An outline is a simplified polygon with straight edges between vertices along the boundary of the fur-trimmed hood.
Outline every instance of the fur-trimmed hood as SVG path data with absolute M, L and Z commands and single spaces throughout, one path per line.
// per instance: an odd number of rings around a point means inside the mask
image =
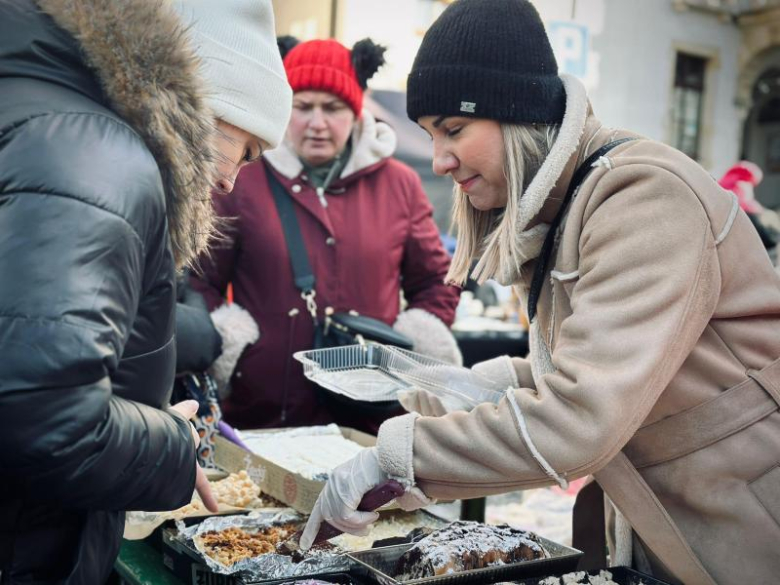
M 204 101 L 205 87 L 198 74 L 200 63 L 176 14 L 166 2 L 139 0 L 36 0 L 37 6 L 77 41 L 86 65 L 94 72 L 109 107 L 119 114 L 141 137 L 158 164 L 165 189 L 168 224 L 176 264 L 180 267 L 194 260 L 207 246 L 214 230 L 214 217 L 210 194 L 215 174 L 213 146 L 214 118 Z
M 370 112 L 364 109 L 360 119 L 354 126 L 351 137 L 353 146 L 350 158 L 341 173 L 340 178 L 344 179 L 389 157 L 394 153 L 397 142 L 396 133 L 389 125 L 381 121 L 376 120 Z M 303 171 L 303 165 L 295 152 L 289 139 L 285 139 L 279 147 L 265 154 L 266 160 L 278 171 L 284 176 L 291 179 L 296 177 Z

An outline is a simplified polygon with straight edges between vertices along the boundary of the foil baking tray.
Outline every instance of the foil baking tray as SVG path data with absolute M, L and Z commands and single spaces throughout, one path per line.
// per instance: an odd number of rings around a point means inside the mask
M 371 402 L 394 401 L 399 391 L 420 388 L 431 392 L 438 396 L 448 410 L 468 410 L 484 402 L 498 403 L 506 390 L 495 382 L 467 368 L 443 362 L 415 352 L 374 343 L 296 352 L 293 357 L 303 364 L 304 376 L 324 388 L 352 399 Z
M 347 555 L 355 564 L 359 575 L 382 585 L 426 585 L 430 584 L 441 585 L 480 585 L 549 575 L 574 571 L 582 554 L 579 550 L 556 543 L 542 537 L 538 537 L 540 543 L 551 556 L 549 558 L 513 563 L 463 571 L 449 574 L 403 581 L 396 579 L 394 575 L 394 568 L 398 560 L 413 544 L 391 546 L 352 553 Z
M 322 582 L 334 585 L 361 585 L 363 583 L 348 573 L 344 572 L 319 574 L 309 576 L 256 582 L 250 581 L 245 582 L 245 585 L 311 585 L 312 582 Z
M 221 575 L 232 575 L 244 582 L 256 582 L 277 579 L 295 579 L 317 574 L 345 571 L 349 569 L 350 561 L 342 551 L 309 551 L 303 560 L 295 561 L 289 556 L 275 553 L 269 553 L 241 560 L 229 566 L 223 565 L 200 549 L 194 540 L 197 535 L 211 530 L 220 531 L 232 527 L 253 531 L 283 524 L 300 523 L 302 528 L 304 518 L 292 509 L 286 509 L 279 512 L 269 512 L 257 511 L 245 516 L 233 516 L 211 517 L 196 525 L 187 527 L 181 524 L 177 534 L 166 544 L 208 567 L 213 573 Z

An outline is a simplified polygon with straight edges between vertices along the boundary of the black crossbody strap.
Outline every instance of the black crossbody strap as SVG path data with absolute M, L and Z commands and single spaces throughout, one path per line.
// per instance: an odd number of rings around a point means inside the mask
M 593 153 L 577 168 L 569 185 L 563 202 L 547 233 L 537 261 L 528 298 L 528 322 L 532 322 L 536 315 L 537 305 L 544 281 L 548 273 L 548 267 L 555 241 L 556 233 L 565 215 L 566 211 L 578 188 L 593 168 L 593 164 L 608 152 L 619 145 L 635 139 L 630 137 L 613 141 L 603 146 Z
M 295 211 L 292 199 L 270 169 L 266 169 L 269 185 L 271 189 L 284 234 L 291 262 L 295 285 L 302 293 L 307 294 L 313 291 L 315 287 L 315 279 Z

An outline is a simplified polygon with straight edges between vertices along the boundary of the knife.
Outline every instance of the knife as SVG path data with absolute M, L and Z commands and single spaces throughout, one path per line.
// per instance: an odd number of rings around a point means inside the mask
M 405 491 L 404 486 L 397 481 L 392 479 L 376 486 L 364 494 L 357 509 L 364 512 L 374 511 L 402 495 Z M 299 530 L 290 539 L 278 545 L 276 550 L 282 554 L 288 554 L 294 557 L 303 555 L 299 542 L 304 530 Z M 323 521 L 312 545 L 331 539 L 339 535 L 343 532 L 326 521 Z

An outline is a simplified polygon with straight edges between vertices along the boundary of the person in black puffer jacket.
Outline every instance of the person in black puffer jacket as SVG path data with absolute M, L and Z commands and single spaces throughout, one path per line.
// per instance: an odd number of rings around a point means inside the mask
M 210 188 L 228 193 L 240 167 L 280 140 L 289 116 L 291 96 L 276 47 L 270 0 L 160 2 L 145 0 L 0 0 L 0 417 L 0 584 L 103 584 L 120 546 L 125 510 L 167 510 L 189 502 L 198 473 L 189 418 L 194 412 L 190 402 L 168 407 L 175 362 L 175 273 L 204 250 L 213 230 Z

